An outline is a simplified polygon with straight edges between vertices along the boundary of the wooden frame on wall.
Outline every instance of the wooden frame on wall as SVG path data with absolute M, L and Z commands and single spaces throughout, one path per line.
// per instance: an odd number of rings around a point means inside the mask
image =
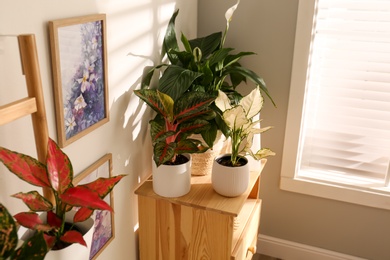
M 94 223 L 94 228 L 90 253 L 89 260 L 96 259 L 100 254 L 108 245 L 115 237 L 115 233 L 114 216 L 112 212 L 105 210 L 95 210 L 92 216 Z M 89 183 L 101 177 L 108 178 L 112 176 L 112 154 L 110 153 L 104 156 L 94 163 L 89 167 L 81 173 L 74 178 L 73 185 L 79 185 Z M 114 203 L 113 190 L 103 199 L 114 209 Z
M 52 21 L 49 22 L 49 29 L 55 103 L 56 111 L 57 133 L 59 146 L 62 148 L 94 130 L 109 121 L 107 62 L 106 39 L 106 14 L 92 15 Z

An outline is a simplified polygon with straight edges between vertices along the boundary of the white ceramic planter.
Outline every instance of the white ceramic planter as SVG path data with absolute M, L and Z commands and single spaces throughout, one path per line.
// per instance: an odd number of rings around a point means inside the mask
M 70 260 L 68 259 L 77 260 L 88 260 L 92 242 L 92 238 L 94 229 L 94 222 L 92 218 L 90 218 L 85 221 L 76 224 L 80 231 L 84 234 L 83 237 L 87 244 L 87 247 L 76 243 L 69 246 L 63 249 L 59 250 L 50 250 L 46 255 L 44 259 L 47 260 Z M 18 236 L 24 241 L 36 231 L 31 230 L 21 227 L 18 232 Z M 65 218 L 67 222 L 72 222 L 75 211 L 72 210 L 67 213 Z M 46 221 L 46 211 L 39 216 L 42 220 Z
M 243 157 L 247 162 L 245 165 L 238 167 L 232 167 L 224 166 L 218 163 L 217 160 L 222 157 L 226 156 L 230 156 L 230 154 L 224 154 L 216 157 L 213 163 L 212 174 L 212 185 L 215 191 L 221 195 L 228 197 L 234 197 L 238 196 L 242 194 L 247 190 L 249 182 L 250 171 L 249 170 L 249 164 L 247 158 Z
M 178 197 L 182 196 L 186 194 L 190 191 L 191 183 L 191 156 L 188 154 L 184 155 L 190 160 L 187 163 L 179 165 L 160 165 L 158 168 L 152 160 L 153 189 L 155 193 L 161 196 L 166 197 Z

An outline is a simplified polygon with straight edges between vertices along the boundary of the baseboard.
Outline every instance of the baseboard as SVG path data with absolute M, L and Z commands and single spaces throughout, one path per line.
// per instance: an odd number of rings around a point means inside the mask
M 260 234 L 258 237 L 257 249 L 257 253 L 259 253 L 267 255 L 285 260 L 330 260 L 365 260 L 361 258 L 336 252 L 302 244 L 286 240 L 276 238 Z

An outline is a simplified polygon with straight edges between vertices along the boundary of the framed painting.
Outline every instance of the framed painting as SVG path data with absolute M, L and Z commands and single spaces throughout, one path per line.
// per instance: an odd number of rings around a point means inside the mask
M 62 148 L 94 130 L 109 121 L 108 102 L 108 90 L 106 40 L 106 14 L 96 14 L 87 16 L 51 21 L 49 23 L 50 44 L 52 65 L 55 105 L 56 111 L 57 133 L 59 146 Z
M 112 213 L 106 210 L 95 210 L 92 216 L 94 220 L 94 228 L 92 242 L 91 246 L 90 251 L 89 259 L 96 259 L 98 256 L 108 245 L 115 237 L 115 232 L 114 217 Z M 73 183 L 74 185 L 78 185 L 88 183 L 93 181 L 101 177 L 107 178 L 112 176 L 112 154 L 110 153 L 104 156 L 97 161 L 81 173 L 76 176 Z M 113 191 L 111 191 L 104 199 L 113 209 L 113 205 Z

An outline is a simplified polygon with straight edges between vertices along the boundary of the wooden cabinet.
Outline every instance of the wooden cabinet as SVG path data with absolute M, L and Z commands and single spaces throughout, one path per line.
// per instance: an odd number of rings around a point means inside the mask
M 190 259 L 196 260 L 203 259 L 221 260 L 226 259 L 251 259 L 252 255 L 256 250 L 257 236 L 260 218 L 261 201 L 258 197 L 260 182 L 260 174 L 266 162 L 264 158 L 260 172 L 251 172 L 249 187 L 243 195 L 233 198 L 223 197 L 214 191 L 211 184 L 211 176 L 192 176 L 191 181 L 191 190 L 187 195 L 177 198 L 164 198 L 157 195 L 153 192 L 151 178 L 144 182 L 135 192 L 138 196 L 139 220 L 139 247 L 141 260 L 167 260 Z

